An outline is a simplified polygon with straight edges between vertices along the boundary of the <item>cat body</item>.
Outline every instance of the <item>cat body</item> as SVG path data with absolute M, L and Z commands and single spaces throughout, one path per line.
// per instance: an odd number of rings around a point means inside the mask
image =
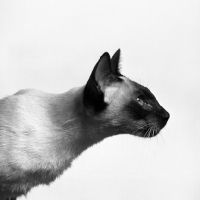
M 166 125 L 169 115 L 159 104 L 154 96 L 149 89 L 121 75 L 119 69 L 120 51 L 119 49 L 111 59 L 108 53 L 104 53 L 94 68 L 90 77 L 86 85 L 81 87 L 72 89 L 65 93 L 61 94 L 51 94 L 32 89 L 26 90 L 22 90 L 13 95 L 3 98 L 0 102 L 0 199 L 4 199 L 15 198 L 28 192 L 31 188 L 41 184 L 48 184 L 56 179 L 66 169 L 70 166 L 72 161 L 86 149 L 94 144 L 99 142 L 108 137 L 119 134 L 130 134 L 145 137 L 152 137 L 158 134 L 161 129 Z

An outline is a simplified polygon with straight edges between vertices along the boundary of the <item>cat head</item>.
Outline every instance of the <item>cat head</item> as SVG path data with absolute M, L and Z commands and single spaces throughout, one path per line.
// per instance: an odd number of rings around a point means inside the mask
M 119 64 L 120 60 L 120 50 L 118 50 L 111 59 L 109 54 L 105 53 L 101 56 L 99 60 L 95 66 L 87 83 L 84 89 L 83 101 L 87 114 L 94 123 L 100 124 L 105 128 L 105 133 L 108 136 L 114 135 L 122 133 L 127 133 L 143 137 L 152 137 L 158 134 L 163 127 L 165 126 L 169 118 L 169 114 L 158 102 L 155 97 L 148 88 L 141 85 L 137 83 L 122 75 L 120 72 Z M 106 132 L 106 129 L 110 131 Z

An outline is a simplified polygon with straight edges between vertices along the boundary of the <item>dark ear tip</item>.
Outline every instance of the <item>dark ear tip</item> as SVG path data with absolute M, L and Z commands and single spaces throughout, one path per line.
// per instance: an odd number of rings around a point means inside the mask
M 115 52 L 115 56 L 116 55 L 119 57 L 121 53 L 121 50 L 119 49 Z
M 116 59 L 117 57 L 117 61 L 119 61 L 121 53 L 121 50 L 119 49 L 114 53 L 113 58 L 115 58 Z
M 117 53 L 121 53 L 121 49 L 119 48 L 117 51 Z
M 110 59 L 110 56 L 108 52 L 106 52 L 100 57 L 103 58 L 104 57 Z

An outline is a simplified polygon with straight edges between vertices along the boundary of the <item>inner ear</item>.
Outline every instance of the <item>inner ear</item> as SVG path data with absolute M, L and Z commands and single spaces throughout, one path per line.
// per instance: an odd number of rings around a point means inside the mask
M 83 101 L 86 108 L 94 108 L 92 109 L 96 112 L 99 112 L 105 109 L 107 105 L 107 104 L 104 100 L 104 92 L 106 87 L 109 83 L 114 76 L 111 71 L 111 62 L 110 57 L 108 53 L 104 53 L 99 60 L 95 66 L 86 85 L 84 89 Z
M 122 50 L 118 49 L 113 56 L 111 60 L 111 69 L 113 74 L 117 76 L 122 76 L 122 74 L 120 72 L 120 59 L 121 51 Z
M 101 57 L 97 64 L 96 65 L 93 72 L 94 73 L 94 77 L 95 81 L 99 87 L 99 89 L 103 92 L 104 92 L 106 87 L 110 86 L 112 83 L 117 82 L 122 80 L 112 72 L 111 66 L 111 62 L 110 55 L 108 53 L 104 53 Z

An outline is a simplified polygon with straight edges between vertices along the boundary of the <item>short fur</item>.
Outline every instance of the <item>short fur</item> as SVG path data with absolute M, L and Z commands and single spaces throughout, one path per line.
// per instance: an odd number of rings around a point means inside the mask
M 96 64 L 86 85 L 79 88 L 75 88 L 63 94 L 51 94 L 32 89 L 26 90 L 22 90 L 13 95 L 0 100 L 0 199 L 14 199 L 22 194 L 26 194 L 31 188 L 41 184 L 48 184 L 56 179 L 66 169 L 70 166 L 72 161 L 86 149 L 96 143 L 110 136 L 127 133 L 143 137 L 152 137 L 158 134 L 161 129 L 166 125 L 169 115 L 159 104 L 154 96 L 149 89 L 123 76 L 119 71 L 120 51 L 119 49 L 111 59 L 108 53 L 104 53 Z

